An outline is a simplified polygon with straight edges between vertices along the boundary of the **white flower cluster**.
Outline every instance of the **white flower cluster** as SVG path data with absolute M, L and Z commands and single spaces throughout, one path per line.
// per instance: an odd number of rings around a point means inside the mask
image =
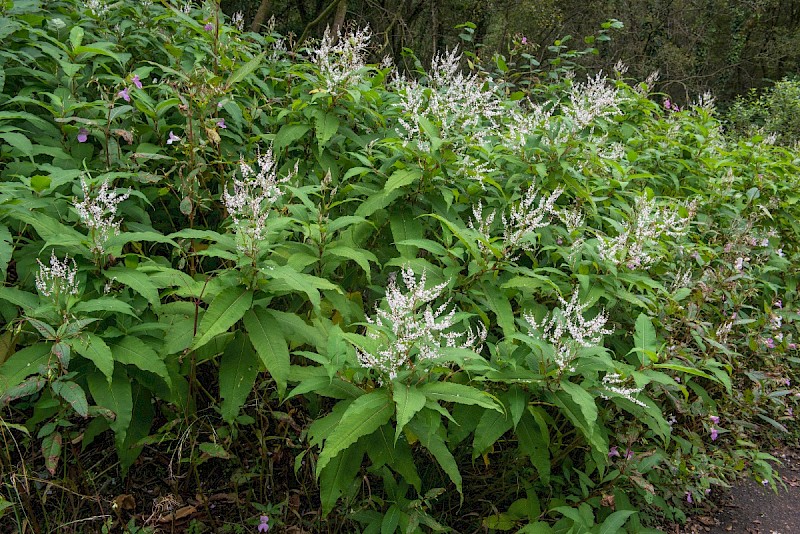
M 241 33 L 244 29 L 244 19 L 242 11 L 238 11 L 232 14 L 231 21 L 231 25 L 234 26 Z
M 450 134 L 457 131 L 461 135 L 472 135 L 476 143 L 481 143 L 487 134 L 493 130 L 498 118 L 506 113 L 501 100 L 491 87 L 483 88 L 488 84 L 476 75 L 465 75 L 460 68 L 461 55 L 455 50 L 436 55 L 433 59 L 426 86 L 415 80 L 397 79 L 394 84 L 400 99 L 400 106 L 411 122 L 402 118 L 398 120 L 404 132 L 400 132 L 404 137 L 406 143 L 416 138 L 424 150 L 427 144 L 423 139 L 422 121 L 432 118 L 439 127 L 439 135 L 443 138 L 450 139 Z
M 682 218 L 677 211 L 657 206 L 655 199 L 649 199 L 644 194 L 635 200 L 635 212 L 631 221 L 626 223 L 616 238 L 599 237 L 599 251 L 602 258 L 617 265 L 624 263 L 629 269 L 646 268 L 653 264 L 657 258 L 652 255 L 652 249 L 662 236 L 681 237 L 687 231 L 694 208 L 693 204 L 688 206 L 690 218 Z
M 599 72 L 595 78 L 588 78 L 587 83 L 574 83 L 569 92 L 569 104 L 565 110 L 565 115 L 570 118 L 575 131 L 581 130 L 597 119 L 609 117 L 619 113 L 619 95 L 617 89 L 608 84 L 607 80 Z
M 539 323 L 531 314 L 524 314 L 525 319 L 532 330 L 537 330 L 535 334 L 555 347 L 555 362 L 562 371 L 568 368 L 573 371 L 570 365 L 577 355 L 578 349 L 595 346 L 601 343 L 603 335 L 611 335 L 613 331 L 604 328 L 608 318 L 603 310 L 590 320 L 584 318 L 583 313 L 590 305 L 579 303 L 579 291 L 576 287 L 569 302 L 558 296 L 562 308 L 554 310 Z
M 326 90 L 332 94 L 356 84 L 362 80 L 361 69 L 366 66 L 366 53 L 371 36 L 370 28 L 366 27 L 346 34 L 338 33 L 334 36 L 327 27 L 319 46 L 312 53 L 311 61 L 318 67 Z
M 263 238 L 266 227 L 266 222 L 272 206 L 284 195 L 279 185 L 289 181 L 296 173 L 297 168 L 283 178 L 278 178 L 276 164 L 273 158 L 272 147 L 264 154 L 258 154 L 258 172 L 244 162 L 240 162 L 241 180 L 233 178 L 233 193 L 225 189 L 222 195 L 223 202 L 234 223 L 236 234 L 241 238 L 237 244 L 241 252 L 246 253 L 251 252 L 258 241 Z
M 37 259 L 40 269 L 35 278 L 35 283 L 38 290 L 43 296 L 57 298 L 61 295 L 69 294 L 72 295 L 77 295 L 79 290 L 76 278 L 77 274 L 77 266 L 75 260 L 66 255 L 62 262 L 55 256 L 55 252 L 51 251 L 50 267 L 46 267 Z
M 623 385 L 625 381 L 619 373 L 608 373 L 603 377 L 602 382 L 607 390 L 627 399 L 633 403 L 645 408 L 648 406 L 643 402 L 633 396 L 641 392 L 643 388 L 625 387 Z M 609 397 L 601 393 L 601 397 L 607 400 Z
M 82 178 L 81 185 L 84 198 L 82 202 L 75 202 L 73 205 L 83 223 L 90 231 L 92 239 L 92 252 L 99 254 L 104 253 L 104 245 L 111 236 L 118 234 L 121 220 L 116 219 L 118 205 L 129 197 L 131 191 L 121 194 L 109 190 L 110 183 L 106 180 L 102 184 L 97 194 L 92 196 L 89 186 Z
M 504 235 L 503 239 L 507 250 L 515 250 L 519 248 L 529 251 L 533 250 L 532 244 L 523 240 L 527 235 L 540 228 L 550 225 L 550 216 L 558 214 L 554 204 L 563 192 L 563 188 L 556 188 L 549 196 L 541 195 L 532 184 L 525 193 L 520 203 L 511 208 L 509 216 L 501 215 L 504 228 Z M 538 205 L 535 204 L 538 196 Z
M 401 272 L 404 284 L 409 292 L 405 293 L 398 287 L 395 274 L 390 276 L 385 299 L 388 309 L 376 308 L 376 317 L 367 319 L 371 326 L 369 337 L 383 341 L 374 354 L 357 349 L 358 358 L 362 366 L 373 369 L 394 379 L 402 368 L 413 361 L 420 362 L 441 357 L 441 348 L 458 346 L 479 352 L 486 337 L 486 328 L 481 324 L 476 335 L 470 328 L 465 332 L 454 332 L 448 331 L 455 323 L 456 308 L 448 309 L 449 301 L 434 310 L 428 305 L 441 295 L 448 281 L 425 290 L 426 276 L 424 271 L 418 282 L 413 271 L 408 267 L 404 267 Z M 460 345 L 456 344 L 464 337 Z
M 104 0 L 86 0 L 84 3 L 85 8 L 89 10 L 92 14 L 97 17 L 101 17 L 105 15 L 108 10 L 108 7 Z

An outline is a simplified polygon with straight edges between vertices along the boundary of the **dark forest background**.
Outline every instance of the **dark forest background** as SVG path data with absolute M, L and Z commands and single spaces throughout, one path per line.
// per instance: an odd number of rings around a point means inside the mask
M 583 57 L 580 63 L 594 70 L 603 69 L 607 72 L 621 59 L 629 68 L 628 76 L 641 80 L 657 69 L 660 73 L 658 89 L 680 102 L 689 101 L 709 89 L 722 105 L 736 96 L 797 73 L 800 59 L 800 0 L 538 0 L 534 1 L 492 0 L 222 0 L 222 7 L 229 14 L 241 11 L 248 27 L 263 30 L 273 16 L 277 32 L 294 34 L 296 40 L 321 36 L 327 26 L 336 27 L 344 24 L 369 25 L 374 34 L 373 43 L 378 55 L 391 55 L 400 65 L 403 47 L 412 48 L 425 65 L 436 51 L 462 44 L 457 26 L 468 21 L 476 25 L 473 40 L 478 56 L 488 62 L 497 53 L 504 54 L 524 36 L 533 55 L 544 59 L 555 40 L 571 36 L 564 44 L 577 50 L 585 49 L 584 37 L 595 34 L 602 23 L 610 19 L 620 20 L 625 26 L 613 32 L 610 41 L 594 44 L 600 53 Z

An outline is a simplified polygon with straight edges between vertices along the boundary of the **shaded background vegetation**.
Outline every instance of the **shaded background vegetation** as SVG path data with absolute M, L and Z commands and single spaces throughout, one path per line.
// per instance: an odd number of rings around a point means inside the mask
M 319 37 L 327 26 L 338 26 L 348 22 L 361 26 L 368 24 L 376 34 L 375 42 L 383 44 L 382 53 L 391 54 L 399 65 L 403 47 L 413 49 L 425 64 L 437 51 L 460 44 L 458 25 L 468 21 L 478 25 L 473 40 L 485 60 L 506 50 L 523 35 L 541 58 L 555 40 L 567 35 L 574 37 L 566 43 L 577 49 L 584 48 L 583 37 L 594 33 L 603 21 L 613 18 L 624 22 L 624 27 L 599 49 L 600 54 L 584 59 L 586 66 L 610 70 L 619 59 L 629 66 L 629 75 L 640 80 L 657 69 L 661 75 L 658 88 L 683 104 L 709 89 L 722 104 L 754 87 L 762 87 L 797 72 L 800 55 L 800 0 L 608 0 L 596 3 L 579 0 L 542 1 L 490 0 L 222 0 L 223 9 L 228 13 L 242 11 L 249 26 L 261 27 L 274 15 L 278 32 Z

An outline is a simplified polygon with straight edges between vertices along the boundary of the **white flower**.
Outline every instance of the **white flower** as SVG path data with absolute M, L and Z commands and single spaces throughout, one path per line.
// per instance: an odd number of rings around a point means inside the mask
M 313 51 L 311 60 L 318 68 L 326 90 L 330 93 L 334 93 L 357 84 L 362 78 L 361 70 L 366 66 L 366 54 L 371 36 L 370 28 L 366 27 L 346 34 L 338 33 L 334 36 L 327 27 L 318 48 Z
M 266 221 L 273 205 L 280 200 L 283 195 L 280 185 L 287 182 L 295 175 L 296 171 L 282 178 L 277 177 L 277 167 L 270 147 L 265 154 L 259 154 L 258 159 L 259 169 L 257 173 L 246 163 L 240 161 L 241 180 L 233 178 L 233 193 L 225 189 L 222 195 L 223 202 L 234 223 L 236 233 L 241 238 L 237 245 L 242 253 L 249 253 L 263 237 L 266 229 Z
M 604 328 L 608 318 L 603 310 L 590 320 L 584 318 L 583 313 L 590 305 L 579 303 L 579 289 L 576 287 L 569 302 L 558 296 L 561 308 L 552 311 L 549 316 L 545 316 L 540 324 L 533 316 L 525 313 L 524 317 L 532 330 L 537 331 L 531 333 L 550 343 L 556 349 L 555 362 L 562 371 L 567 369 L 576 356 L 579 348 L 599 345 L 602 341 L 602 336 L 612 334 L 613 331 Z
M 130 191 L 121 195 L 114 191 L 109 191 L 109 180 L 104 181 L 96 196 L 92 196 L 88 185 L 82 178 L 81 183 L 84 198 L 82 202 L 75 202 L 73 205 L 83 223 L 90 231 L 92 239 L 92 251 L 99 254 L 104 253 L 104 245 L 111 236 L 118 234 L 121 220 L 116 219 L 118 205 L 129 197 Z
M 371 326 L 368 336 L 382 341 L 374 354 L 356 349 L 361 366 L 373 369 L 393 379 L 404 366 L 415 361 L 419 363 L 440 357 L 442 347 L 455 347 L 462 336 L 467 338 L 458 346 L 479 352 L 486 336 L 486 329 L 480 324 L 477 334 L 470 329 L 465 332 L 453 332 L 448 330 L 455 325 L 455 308 L 448 311 L 448 301 L 434 310 L 429 304 L 440 296 L 449 282 L 426 289 L 426 275 L 424 271 L 418 281 L 410 267 L 404 267 L 401 272 L 407 292 L 403 292 L 398 286 L 394 272 L 389 278 L 385 300 L 388 309 L 376 308 L 376 317 L 367 319 Z
M 521 201 L 510 210 L 509 218 L 502 214 L 502 220 L 504 228 L 504 243 L 507 250 L 511 251 L 521 248 L 528 251 L 533 251 L 533 245 L 523 239 L 536 230 L 550 225 L 550 216 L 557 214 L 555 203 L 564 190 L 559 187 L 547 196 L 541 195 L 532 184 L 525 193 Z M 537 196 L 539 200 L 535 206 Z
M 50 268 L 44 265 L 37 259 L 40 269 L 35 278 L 35 283 L 38 290 L 42 295 L 48 297 L 55 296 L 57 299 L 59 295 L 65 294 L 77 295 L 79 290 L 76 278 L 77 274 L 77 266 L 74 260 L 67 255 L 63 261 L 58 260 L 54 251 L 51 251 Z
M 646 409 L 647 405 L 633 396 L 641 392 L 643 388 L 627 387 L 623 387 L 624 381 L 619 373 L 608 373 L 603 377 L 602 381 L 607 390 L 625 398 L 630 401 Z M 600 395 L 605 399 L 610 398 L 604 394 Z

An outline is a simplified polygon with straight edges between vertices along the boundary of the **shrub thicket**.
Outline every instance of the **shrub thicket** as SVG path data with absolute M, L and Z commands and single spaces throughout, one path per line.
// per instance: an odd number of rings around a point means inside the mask
M 152 469 L 174 495 L 196 495 L 196 509 L 209 508 L 209 493 L 223 488 L 241 499 L 229 517 L 209 512 L 202 520 L 217 530 L 268 516 L 271 527 L 293 525 L 315 531 L 403 532 L 488 529 L 527 532 L 645 532 L 663 519 L 680 520 L 713 488 L 727 485 L 741 472 L 776 486 L 762 441 L 787 432 L 795 404 L 797 273 L 797 152 L 755 141 L 726 139 L 707 97 L 679 112 L 650 96 L 650 83 L 615 78 L 565 76 L 520 90 L 489 73 L 463 71 L 457 52 L 441 54 L 417 80 L 398 76 L 391 65 L 367 65 L 368 29 L 335 36 L 294 52 L 280 35 L 241 33 L 212 8 L 97 2 L 2 3 L 0 73 L 0 309 L 4 322 L 0 352 L 4 486 L 0 492 L 0 513 L 45 532 L 63 518 L 128 521 L 127 500 L 102 503 L 121 484 L 89 462 L 113 441 L 119 461 L 112 474 L 133 477 Z M 165 499 L 140 503 L 129 529 L 168 509 Z

